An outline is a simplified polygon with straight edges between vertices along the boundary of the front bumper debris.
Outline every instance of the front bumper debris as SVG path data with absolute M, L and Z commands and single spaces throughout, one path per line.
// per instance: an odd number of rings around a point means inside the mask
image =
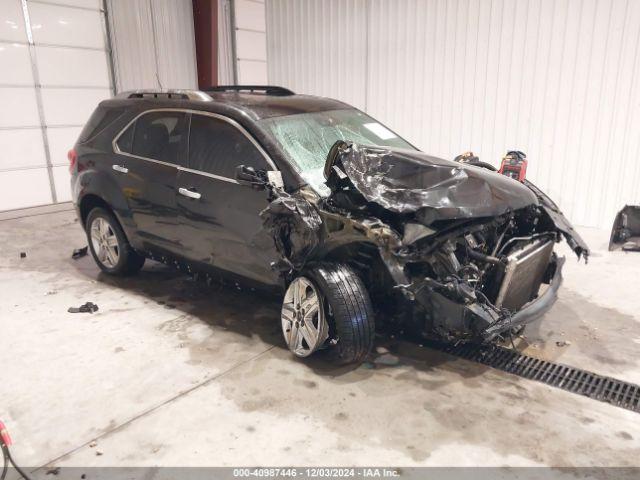
M 562 281 L 562 268 L 566 258 L 555 258 L 555 271 L 548 287 L 540 296 L 526 305 L 515 313 L 499 312 L 479 302 L 474 302 L 466 304 L 449 299 L 441 293 L 428 289 L 422 289 L 414 298 L 422 305 L 435 331 L 439 332 L 452 339 L 487 342 L 506 332 L 534 321 L 546 313 L 553 305 L 557 299 L 557 293 Z
M 549 286 L 543 294 L 516 313 L 494 324 L 487 327 L 482 333 L 483 340 L 491 340 L 501 333 L 511 329 L 525 325 L 534 321 L 546 313 L 553 305 L 557 299 L 557 293 L 559 288 L 562 283 L 562 268 L 565 262 L 565 258 L 561 257 L 556 260 L 556 270 Z
M 640 206 L 632 205 L 626 205 L 616 216 L 614 222 L 610 238 L 609 247 L 610 251 L 621 249 L 624 251 L 640 251 Z

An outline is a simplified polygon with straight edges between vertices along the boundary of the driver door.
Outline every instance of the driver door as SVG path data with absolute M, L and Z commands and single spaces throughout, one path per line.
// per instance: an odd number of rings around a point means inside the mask
M 224 270 L 269 285 L 279 284 L 278 274 L 270 268 L 270 262 L 279 258 L 272 241 L 264 243 L 264 235 L 258 236 L 263 227 L 259 214 L 268 204 L 268 192 L 241 185 L 235 179 L 235 168 L 239 165 L 246 165 L 258 170 L 268 170 L 273 169 L 241 128 L 222 117 L 192 113 L 190 126 L 187 168 L 179 168 L 176 186 L 178 213 L 178 227 L 183 249 L 182 255 L 192 261 Z M 261 240 L 261 245 L 255 243 Z

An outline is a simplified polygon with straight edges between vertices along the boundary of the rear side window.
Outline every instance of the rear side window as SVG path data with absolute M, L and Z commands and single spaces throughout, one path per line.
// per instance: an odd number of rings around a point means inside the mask
M 239 165 L 251 166 L 257 170 L 269 168 L 261 154 L 246 136 L 234 126 L 225 121 L 202 115 L 192 114 L 189 142 L 189 168 L 229 178 L 235 178 L 235 168 Z
M 121 152 L 131 153 L 131 148 L 133 140 L 133 136 L 135 128 L 135 122 L 127 128 L 125 132 L 120 135 L 116 143 Z
M 180 150 L 186 135 L 187 115 L 181 112 L 151 112 L 141 116 L 120 136 L 117 142 L 118 148 L 123 152 L 142 157 L 174 164 L 180 164 Z
M 99 106 L 93 113 L 88 121 L 82 130 L 78 139 L 78 143 L 85 143 L 103 130 L 112 123 L 124 113 L 123 108 L 108 108 Z

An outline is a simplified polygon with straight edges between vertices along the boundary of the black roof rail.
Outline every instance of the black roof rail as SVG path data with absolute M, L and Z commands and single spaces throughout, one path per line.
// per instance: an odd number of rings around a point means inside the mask
M 294 92 L 286 88 L 278 86 L 260 85 L 227 85 L 225 86 L 218 86 L 205 88 L 203 91 L 210 92 L 227 92 L 231 91 L 242 92 L 246 91 L 251 93 L 258 92 L 263 92 L 267 95 L 280 96 L 296 95 Z
M 189 99 L 188 95 L 183 93 L 156 92 L 138 92 L 129 94 L 127 98 L 131 99 L 132 98 L 160 98 L 171 99 L 175 98 L 180 99 Z
M 166 99 L 191 100 L 210 101 L 212 100 L 210 96 L 202 91 L 181 89 L 169 90 L 163 90 L 144 89 L 140 90 L 120 92 L 115 98 L 124 99 Z

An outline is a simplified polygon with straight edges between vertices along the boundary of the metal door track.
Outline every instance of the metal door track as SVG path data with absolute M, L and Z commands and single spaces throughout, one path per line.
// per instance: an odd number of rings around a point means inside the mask
M 488 346 L 469 344 L 461 344 L 457 345 L 434 342 L 427 342 L 428 346 L 437 350 L 472 361 L 525 378 L 541 382 L 568 391 L 640 413 L 640 386 L 566 365 L 543 360 L 522 354 L 510 349 L 494 345 Z

